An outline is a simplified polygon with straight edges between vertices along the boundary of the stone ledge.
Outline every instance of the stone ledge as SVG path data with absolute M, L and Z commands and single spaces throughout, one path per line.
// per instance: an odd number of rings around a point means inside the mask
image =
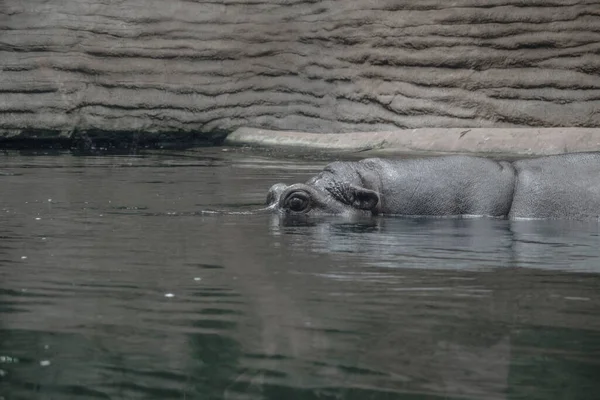
M 320 134 L 291 131 L 279 131 L 249 128 L 239 128 L 227 136 L 225 144 L 235 146 L 246 146 L 268 148 L 277 148 L 302 151 L 315 150 L 337 152 L 364 152 L 370 155 L 384 154 L 441 153 L 474 153 L 496 155 L 504 154 L 523 155 L 546 155 L 573 152 L 600 151 L 600 128 L 565 128 L 426 128 L 386 131 Z

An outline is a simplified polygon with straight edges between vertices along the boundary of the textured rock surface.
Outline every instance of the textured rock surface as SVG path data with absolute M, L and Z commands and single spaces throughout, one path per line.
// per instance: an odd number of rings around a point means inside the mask
M 186 0 L 1 0 L 0 5 L 0 136 L 51 136 L 114 131 L 120 133 L 173 133 L 230 131 L 240 126 L 320 132 L 373 131 L 420 127 L 480 127 L 563 126 L 600 127 L 600 0 L 346 0 L 342 1 L 294 0 L 227 0 L 210 2 Z
M 252 128 L 240 128 L 227 136 L 225 143 L 231 145 L 286 149 L 294 151 L 314 151 L 359 153 L 363 156 L 421 153 L 471 153 L 517 155 L 544 155 L 591 151 L 600 151 L 600 129 L 593 128 L 421 128 L 408 130 L 357 132 L 339 134 L 315 133 L 288 131 L 274 131 Z

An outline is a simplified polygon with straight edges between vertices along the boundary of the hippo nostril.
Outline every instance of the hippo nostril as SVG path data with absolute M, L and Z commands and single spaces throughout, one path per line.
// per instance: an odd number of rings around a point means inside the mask
M 291 192 L 287 195 L 284 201 L 284 207 L 294 212 L 305 212 L 309 210 L 311 203 L 311 197 L 307 192 L 298 190 Z

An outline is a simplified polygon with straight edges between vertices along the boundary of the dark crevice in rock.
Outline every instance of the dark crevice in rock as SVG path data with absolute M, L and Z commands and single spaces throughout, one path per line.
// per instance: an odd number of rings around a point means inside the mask
M 75 132 L 67 136 L 63 135 L 63 132 L 41 129 L 22 131 L 19 136 L 5 137 L 0 137 L 0 149 L 13 149 L 17 150 L 38 149 L 68 149 L 91 153 L 100 152 L 113 152 L 117 151 L 134 152 L 144 149 L 184 149 L 196 147 L 215 146 L 221 145 L 229 132 L 217 130 L 209 133 L 171 132 L 152 133 L 142 132 L 123 132 L 92 130 L 84 132 Z

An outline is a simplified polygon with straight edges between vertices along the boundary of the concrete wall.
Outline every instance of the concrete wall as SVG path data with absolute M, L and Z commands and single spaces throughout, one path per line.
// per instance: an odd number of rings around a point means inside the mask
M 0 137 L 50 137 L 113 131 L 123 133 L 188 133 L 229 132 L 241 126 L 314 132 L 378 131 L 420 127 L 600 127 L 600 0 L 337 0 L 222 0 L 217 2 L 181 0 L 4 0 L 0 1 Z

